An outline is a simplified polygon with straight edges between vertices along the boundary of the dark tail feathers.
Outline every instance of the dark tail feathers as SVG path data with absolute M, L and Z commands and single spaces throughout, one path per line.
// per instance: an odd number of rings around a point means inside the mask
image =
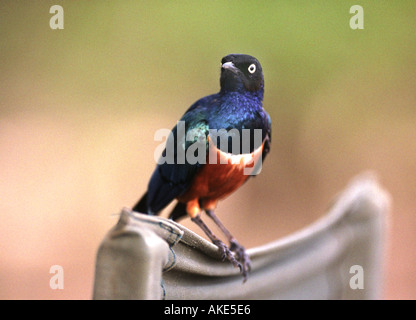
M 177 221 L 187 216 L 186 208 L 186 204 L 179 202 L 178 202 L 172 211 L 169 215 L 169 219 L 171 219 L 175 221 Z
M 187 216 L 186 209 L 186 204 L 179 202 L 178 202 L 172 211 L 169 215 L 169 219 L 171 219 L 175 221 L 182 219 L 182 218 Z M 148 210 L 147 205 L 147 191 L 142 197 L 135 205 L 132 209 L 133 211 L 146 214 L 153 214 Z
M 142 197 L 136 204 L 132 209 L 133 211 L 142 213 L 147 214 L 148 214 L 147 201 L 147 191 Z

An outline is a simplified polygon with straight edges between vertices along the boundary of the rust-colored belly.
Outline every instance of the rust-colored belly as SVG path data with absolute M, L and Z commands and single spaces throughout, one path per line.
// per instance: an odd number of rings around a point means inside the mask
M 198 214 L 201 209 L 198 204 L 201 203 L 203 209 L 214 209 L 218 200 L 226 197 L 237 189 L 249 178 L 254 166 L 261 158 L 263 145 L 250 154 L 236 155 L 227 154 L 216 148 L 214 145 L 210 144 L 210 156 L 207 157 L 207 162 L 196 174 L 191 186 L 187 192 L 177 199 L 187 204 L 187 208 L 188 214 L 192 217 Z

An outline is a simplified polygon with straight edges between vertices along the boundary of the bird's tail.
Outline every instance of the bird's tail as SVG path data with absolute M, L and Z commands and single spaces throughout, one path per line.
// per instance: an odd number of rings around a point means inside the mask
M 146 214 L 150 213 L 148 212 L 147 199 L 147 191 L 142 197 L 135 205 L 132 209 L 133 211 L 142 213 Z
M 179 202 L 178 202 L 172 211 L 169 216 L 169 219 L 171 219 L 175 221 L 177 221 L 187 216 L 186 205 L 186 204 Z
M 177 221 L 187 216 L 186 208 L 186 204 L 179 202 L 178 202 L 172 211 L 169 215 L 169 219 L 171 219 L 175 221 Z M 148 196 L 147 191 L 135 205 L 132 209 L 133 211 L 150 215 L 154 215 L 155 213 L 148 209 L 147 198 Z

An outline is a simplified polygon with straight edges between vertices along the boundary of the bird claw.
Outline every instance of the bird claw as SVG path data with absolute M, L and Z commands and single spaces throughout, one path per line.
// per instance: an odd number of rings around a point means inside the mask
M 216 240 L 212 242 L 220 249 L 221 253 L 222 260 L 225 261 L 226 259 L 230 261 L 234 266 L 235 267 L 239 267 L 241 272 L 242 268 L 241 264 L 235 259 L 233 252 L 220 240 Z
M 217 240 L 212 242 L 217 245 L 221 252 L 222 257 L 223 261 L 226 259 L 230 261 L 235 267 L 239 267 L 241 273 L 243 277 L 243 283 L 247 282 L 248 274 L 251 269 L 251 262 L 249 257 L 246 253 L 244 247 L 240 245 L 237 241 L 233 240 L 230 243 L 230 248 L 228 248 L 221 240 Z
M 235 252 L 236 255 L 239 262 L 240 261 L 242 266 L 243 267 L 239 269 L 242 274 L 244 279 L 243 280 L 244 284 L 247 280 L 248 276 L 248 274 L 251 270 L 251 261 L 245 250 L 245 248 L 239 244 L 236 240 L 231 240 L 230 243 L 230 250 L 234 252 Z

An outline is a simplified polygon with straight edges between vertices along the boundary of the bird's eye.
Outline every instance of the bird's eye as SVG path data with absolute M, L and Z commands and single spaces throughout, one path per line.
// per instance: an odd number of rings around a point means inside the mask
M 252 75 L 256 70 L 256 65 L 255 64 L 251 64 L 248 68 L 248 70 Z

